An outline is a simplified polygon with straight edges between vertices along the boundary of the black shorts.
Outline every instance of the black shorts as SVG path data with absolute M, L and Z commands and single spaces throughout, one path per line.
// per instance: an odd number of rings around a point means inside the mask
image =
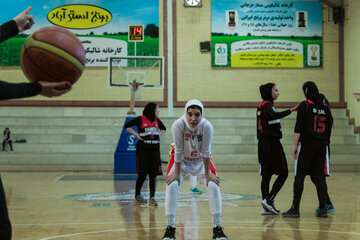
M 258 143 L 258 160 L 261 166 L 260 174 L 263 175 L 264 173 L 281 175 L 288 174 L 288 166 L 285 154 L 284 155 L 283 147 L 279 139 L 260 139 Z
M 315 141 L 311 142 L 305 142 L 300 144 L 298 150 L 297 161 L 295 167 L 295 175 L 306 175 L 323 176 L 324 174 L 325 163 L 326 155 L 326 144 L 322 141 Z
M 160 152 L 158 148 L 137 148 L 136 155 L 136 165 L 137 173 L 140 175 L 145 175 L 149 174 L 149 176 L 153 176 L 162 175 L 162 168 L 161 163 Z

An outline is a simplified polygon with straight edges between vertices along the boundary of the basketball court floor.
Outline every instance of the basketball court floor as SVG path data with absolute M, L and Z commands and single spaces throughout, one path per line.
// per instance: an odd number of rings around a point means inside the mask
M 163 177 L 159 177 L 156 197 L 159 203 L 158 207 L 137 206 L 132 202 L 136 175 L 115 175 L 108 173 L 59 173 L 3 172 L 2 177 L 7 197 L 8 205 L 13 227 L 13 239 L 43 239 L 79 240 L 100 239 L 104 240 L 119 239 L 155 240 L 162 239 L 166 225 L 164 214 L 165 181 Z M 262 216 L 260 202 L 260 178 L 257 172 L 224 172 L 218 174 L 222 179 L 221 185 L 223 212 L 222 225 L 229 239 L 259 240 L 286 239 L 309 240 L 322 239 L 360 239 L 360 218 L 357 213 L 360 208 L 360 173 L 342 173 L 334 172 L 328 180 L 329 192 L 331 199 L 337 211 L 330 213 L 328 218 L 316 218 L 315 213 L 318 204 L 315 188 L 308 177 L 306 177 L 300 212 L 302 217 L 295 219 L 287 219 L 280 216 Z M 189 181 L 187 178 L 180 191 L 176 220 L 176 237 L 181 240 L 212 239 L 212 226 L 206 190 L 203 194 L 192 194 L 189 190 Z M 293 175 L 291 173 L 284 187 L 276 199 L 276 207 L 282 211 L 286 211 L 291 206 Z M 143 195 L 148 197 L 147 186 L 148 182 L 144 182 Z M 205 190 L 204 186 L 199 185 L 200 190 Z

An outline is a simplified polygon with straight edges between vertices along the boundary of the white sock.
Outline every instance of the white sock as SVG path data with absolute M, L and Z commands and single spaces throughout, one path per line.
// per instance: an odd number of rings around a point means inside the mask
M 170 226 L 175 228 L 175 215 L 169 214 L 170 215 L 166 215 L 166 220 L 167 226 Z
M 166 186 L 165 206 L 165 210 L 167 225 L 170 226 L 175 227 L 175 219 L 177 204 L 177 196 L 179 188 L 178 182 L 177 181 L 173 181 L 173 182 Z
M 196 187 L 197 183 L 197 178 L 196 174 L 195 176 L 190 174 L 189 176 L 190 178 L 190 183 L 191 189 L 194 189 Z
M 221 213 L 216 213 L 212 215 L 213 225 L 213 227 L 221 227 Z
M 212 214 L 213 224 L 214 227 L 219 226 L 221 226 L 221 200 L 220 189 L 218 185 L 211 181 L 208 183 L 207 192 L 208 192 L 210 209 Z

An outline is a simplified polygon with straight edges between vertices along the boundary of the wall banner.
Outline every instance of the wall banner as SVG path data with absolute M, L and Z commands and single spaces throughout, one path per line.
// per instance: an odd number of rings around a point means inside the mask
M 218 67 L 271 68 L 289 68 L 322 67 L 322 3 L 319 1 L 261 1 L 239 0 L 217 0 L 211 2 L 211 31 L 212 53 L 212 67 Z
M 28 36 L 33 32 L 45 26 L 57 26 L 65 28 L 71 31 L 77 35 L 81 41 L 86 51 L 86 66 L 95 66 L 108 67 L 108 56 L 159 56 L 159 0 L 141 0 L 133 1 L 119 0 L 115 1 L 109 0 L 99 0 L 95 1 L 91 4 L 86 0 L 71 0 L 63 1 L 41 0 L 33 0 L 31 3 L 32 9 L 30 14 L 34 16 L 35 25 L 29 30 L 0 44 L 0 66 L 20 66 L 19 56 L 22 46 Z M 7 9 L 0 16 L 0 25 L 12 19 L 29 6 L 28 1 L 22 0 L 3 0 L 3 9 Z M 135 43 L 128 41 L 128 37 L 129 25 L 139 25 L 143 26 L 144 34 L 144 38 L 142 42 Z

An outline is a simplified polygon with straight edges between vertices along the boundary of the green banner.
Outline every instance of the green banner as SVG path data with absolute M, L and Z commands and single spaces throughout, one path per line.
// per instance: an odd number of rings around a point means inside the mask
M 273 68 L 289 68 L 322 67 L 322 3 L 319 1 L 266 1 L 221 0 L 217 1 L 212 1 L 211 10 L 211 17 L 212 67 Z

